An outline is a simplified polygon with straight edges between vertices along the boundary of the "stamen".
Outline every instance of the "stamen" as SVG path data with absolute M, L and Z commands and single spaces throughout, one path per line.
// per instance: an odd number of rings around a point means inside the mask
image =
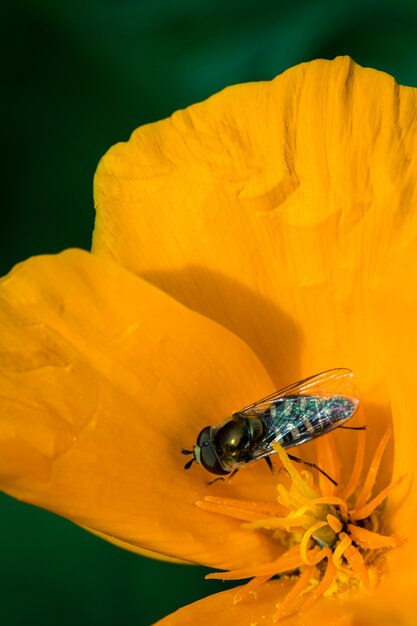
M 352 524 L 348 524 L 347 529 L 353 541 L 354 541 L 364 549 L 370 549 L 393 548 L 398 547 L 404 543 L 404 540 L 395 536 L 385 536 L 375 532 Z
M 206 496 L 203 501 L 197 501 L 196 504 L 198 507 L 210 512 L 219 513 L 223 515 L 247 522 L 258 521 L 260 515 L 269 515 L 267 514 L 281 515 L 286 512 L 285 507 L 281 506 L 277 503 L 267 503 L 251 501 L 243 501 L 236 499 L 211 496 Z
M 385 433 L 378 445 L 369 467 L 367 475 L 356 501 L 355 508 L 359 508 L 363 506 L 368 499 L 374 485 L 385 448 L 392 434 L 392 428 L 389 428 Z
M 236 604 L 247 598 L 251 594 L 257 597 L 257 589 L 271 578 L 271 576 L 257 576 L 252 579 L 241 589 L 236 593 L 233 599 L 233 603 Z
M 348 562 L 353 571 L 358 577 L 361 581 L 367 590 L 369 590 L 369 575 L 368 570 L 365 564 L 362 556 L 356 547 L 349 545 L 344 552 L 344 556 Z
M 269 519 L 262 519 L 255 522 L 252 522 L 244 525 L 245 528 L 260 529 L 262 528 L 267 529 L 277 529 L 281 528 L 287 530 L 292 529 L 290 528 L 304 527 L 311 522 L 311 517 L 301 515 L 301 516 L 281 518 L 276 518 L 272 517 Z
M 293 464 L 289 459 L 287 454 L 280 444 L 277 441 L 273 446 L 275 451 L 277 452 L 279 458 L 294 484 L 298 491 L 307 498 L 311 498 L 316 496 L 316 493 L 312 489 L 308 487 L 306 483 L 302 478 L 299 473 L 295 468 Z
M 364 519 L 370 516 L 372 512 L 376 509 L 391 492 L 404 480 L 405 476 L 403 474 L 397 481 L 393 482 L 379 493 L 377 496 L 366 505 L 361 508 L 352 511 L 350 516 L 352 520 L 359 520 Z
M 334 550 L 332 559 L 334 564 L 338 569 L 340 566 L 340 560 L 346 549 L 351 545 L 352 541 L 346 533 L 342 532 L 339 535 L 340 539 L 341 539 Z
M 276 622 L 281 618 L 285 617 L 292 614 L 295 611 L 298 597 L 308 586 L 315 570 L 315 566 L 307 566 L 304 570 L 298 580 L 294 585 L 281 604 L 277 607 L 278 609 L 273 617 L 273 621 Z
M 347 483 L 340 493 L 340 497 L 346 500 L 350 497 L 356 488 L 360 481 L 360 477 L 362 472 L 365 454 L 366 435 L 366 431 L 359 431 L 358 434 L 356 451 L 354 463 L 352 471 L 349 479 Z
M 206 496 L 205 501 L 233 507 L 237 507 L 249 510 L 256 511 L 260 513 L 278 515 L 283 513 L 284 511 L 283 507 L 276 502 L 247 501 L 235 498 L 230 498 L 215 496 Z
M 340 520 L 335 516 L 331 514 L 328 514 L 326 518 L 329 526 L 333 531 L 336 534 L 340 533 L 341 529 L 342 531 L 343 526 Z
M 326 551 L 327 565 L 324 575 L 320 583 L 312 593 L 305 601 L 302 608 L 306 609 L 313 605 L 318 598 L 323 595 L 334 581 L 336 577 L 337 573 L 337 569 L 332 560 L 332 553 L 329 547 L 322 550 Z
M 324 558 L 321 554 L 322 550 L 316 546 L 318 548 L 318 552 L 316 549 L 310 550 L 310 556 L 307 551 L 309 541 L 317 530 L 327 525 L 327 521 L 320 521 L 315 524 L 308 529 L 305 533 L 301 541 L 300 546 L 300 554 L 302 559 L 306 564 L 310 565 L 314 565 Z
M 299 514 L 301 514 L 306 510 L 314 510 L 315 505 L 334 505 L 339 506 L 342 516 L 347 520 L 348 512 L 348 508 L 346 502 L 342 498 L 335 496 L 327 496 L 325 497 L 315 498 L 310 500 L 310 502 L 299 510 Z
M 302 565 L 303 563 L 299 553 L 299 546 L 293 546 L 277 559 L 269 563 L 220 573 L 211 573 L 206 576 L 207 579 L 234 580 L 238 580 L 255 576 L 273 576 L 276 574 L 293 571 Z

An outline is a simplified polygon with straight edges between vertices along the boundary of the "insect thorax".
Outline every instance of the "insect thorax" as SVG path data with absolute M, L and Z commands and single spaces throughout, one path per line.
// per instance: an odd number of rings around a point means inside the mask
M 214 442 L 220 458 L 224 463 L 244 463 L 252 460 L 253 450 L 258 446 L 258 442 L 262 439 L 264 432 L 264 426 L 261 418 L 248 418 L 240 414 L 235 414 L 232 418 L 222 425 L 216 433 L 214 437 Z

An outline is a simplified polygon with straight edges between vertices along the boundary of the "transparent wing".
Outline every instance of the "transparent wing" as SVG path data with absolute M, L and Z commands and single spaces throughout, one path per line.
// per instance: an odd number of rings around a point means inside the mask
M 238 413 L 243 414 L 247 417 L 257 417 L 265 412 L 266 409 L 278 399 L 288 396 L 313 395 L 328 398 L 335 396 L 343 396 L 351 398 L 357 398 L 358 396 L 355 386 L 353 373 L 350 369 L 344 368 L 334 368 L 309 377 L 276 391 L 269 395 L 241 409 Z

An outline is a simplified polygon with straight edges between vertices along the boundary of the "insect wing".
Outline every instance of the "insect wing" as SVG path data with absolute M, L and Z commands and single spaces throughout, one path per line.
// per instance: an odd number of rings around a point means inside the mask
M 253 454 L 253 461 L 273 453 L 273 442 L 282 440 L 286 429 L 291 422 L 291 416 L 296 416 L 300 414 L 296 409 L 302 396 L 313 396 L 312 401 L 314 405 L 314 397 L 318 400 L 317 407 L 320 399 L 325 400 L 339 397 L 351 400 L 353 408 L 349 418 L 353 415 L 359 404 L 358 394 L 354 382 L 354 377 L 352 371 L 346 368 L 336 368 L 312 376 L 285 387 L 242 409 L 239 413 L 247 418 L 263 418 L 269 411 L 274 413 L 278 404 L 285 408 L 289 418 L 282 422 L 282 429 L 279 423 L 265 435 L 264 439 L 259 442 L 259 447 Z M 287 447 L 298 445 L 336 428 L 339 422 L 321 431 L 317 430 L 313 435 L 306 433 L 297 440 L 293 440 Z M 297 418 L 293 418 L 293 426 L 298 426 Z
M 265 412 L 268 407 L 277 400 L 289 396 L 312 395 L 327 398 L 338 396 L 342 396 L 350 398 L 359 404 L 358 394 L 354 384 L 354 376 L 352 370 L 345 368 L 334 368 L 309 377 L 276 391 L 256 402 L 241 409 L 238 413 L 243 414 L 247 417 L 257 417 Z

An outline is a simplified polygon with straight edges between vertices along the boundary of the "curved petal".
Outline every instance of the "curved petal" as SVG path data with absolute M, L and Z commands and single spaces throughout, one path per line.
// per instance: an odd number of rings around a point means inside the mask
M 201 626 L 211 626 L 214 622 L 219 626 L 230 626 L 230 624 L 264 624 L 269 626 L 272 622 L 273 615 L 276 610 L 275 604 L 283 598 L 289 589 L 289 584 L 281 581 L 264 584 L 257 592 L 257 599 L 253 597 L 244 602 L 234 603 L 234 597 L 241 587 L 208 596 L 201 600 L 186 606 L 156 623 L 155 626 L 193 626 L 197 624 Z
M 270 558 L 272 549 L 269 538 L 242 530 L 238 522 L 202 511 L 194 504 L 208 492 L 206 471 L 194 466 L 190 472 L 184 472 L 180 446 L 193 444 L 199 429 L 230 414 L 234 409 L 271 390 L 271 383 L 260 363 L 242 341 L 213 322 L 189 310 L 159 290 L 109 262 L 75 249 L 56 256 L 33 258 L 20 265 L 2 280 L 0 289 L 1 353 L 0 398 L 0 486 L 6 493 L 51 510 L 97 532 L 110 535 L 123 542 L 172 557 L 227 568 L 242 565 L 242 554 L 251 554 L 254 560 Z M 256 467 L 228 489 L 237 494 L 252 491 L 259 471 Z M 273 481 L 265 481 L 256 489 L 260 497 L 272 497 Z M 227 492 L 228 486 L 214 486 L 211 493 Z
M 83 528 L 92 534 L 120 548 L 151 559 L 187 565 L 191 565 L 190 561 L 186 561 L 169 556 L 162 553 L 155 552 L 121 540 L 115 537 L 84 526 Z
M 343 599 L 322 597 L 310 608 L 306 610 L 301 607 L 299 611 L 277 622 L 294 626 L 321 626 L 326 623 L 335 626 L 411 626 L 414 622 L 417 608 L 415 598 L 407 589 L 399 587 L 374 596 L 361 593 L 356 600 L 354 595 Z M 272 626 L 277 623 L 274 619 L 275 608 L 283 599 L 290 589 L 291 581 L 285 580 L 272 581 L 263 585 L 253 594 L 243 601 L 235 604 L 234 599 L 240 587 L 212 595 L 192 604 L 183 607 L 174 613 L 157 622 L 154 626 L 211 626 L 214 622 L 218 626 L 228 626 L 232 624 Z
M 128 142 L 115 145 L 100 162 L 95 181 L 97 215 L 93 252 L 111 258 L 149 280 L 189 306 L 220 322 L 244 339 L 259 356 L 278 387 L 329 367 L 347 366 L 356 371 L 365 390 L 383 386 L 384 372 L 375 356 L 380 340 L 372 313 L 372 288 L 389 264 L 395 266 L 403 256 L 405 243 L 415 238 L 417 226 L 416 202 L 417 142 L 416 90 L 398 86 L 389 75 L 360 67 L 345 57 L 329 61 L 319 60 L 292 68 L 271 81 L 234 86 L 165 120 L 137 129 Z

